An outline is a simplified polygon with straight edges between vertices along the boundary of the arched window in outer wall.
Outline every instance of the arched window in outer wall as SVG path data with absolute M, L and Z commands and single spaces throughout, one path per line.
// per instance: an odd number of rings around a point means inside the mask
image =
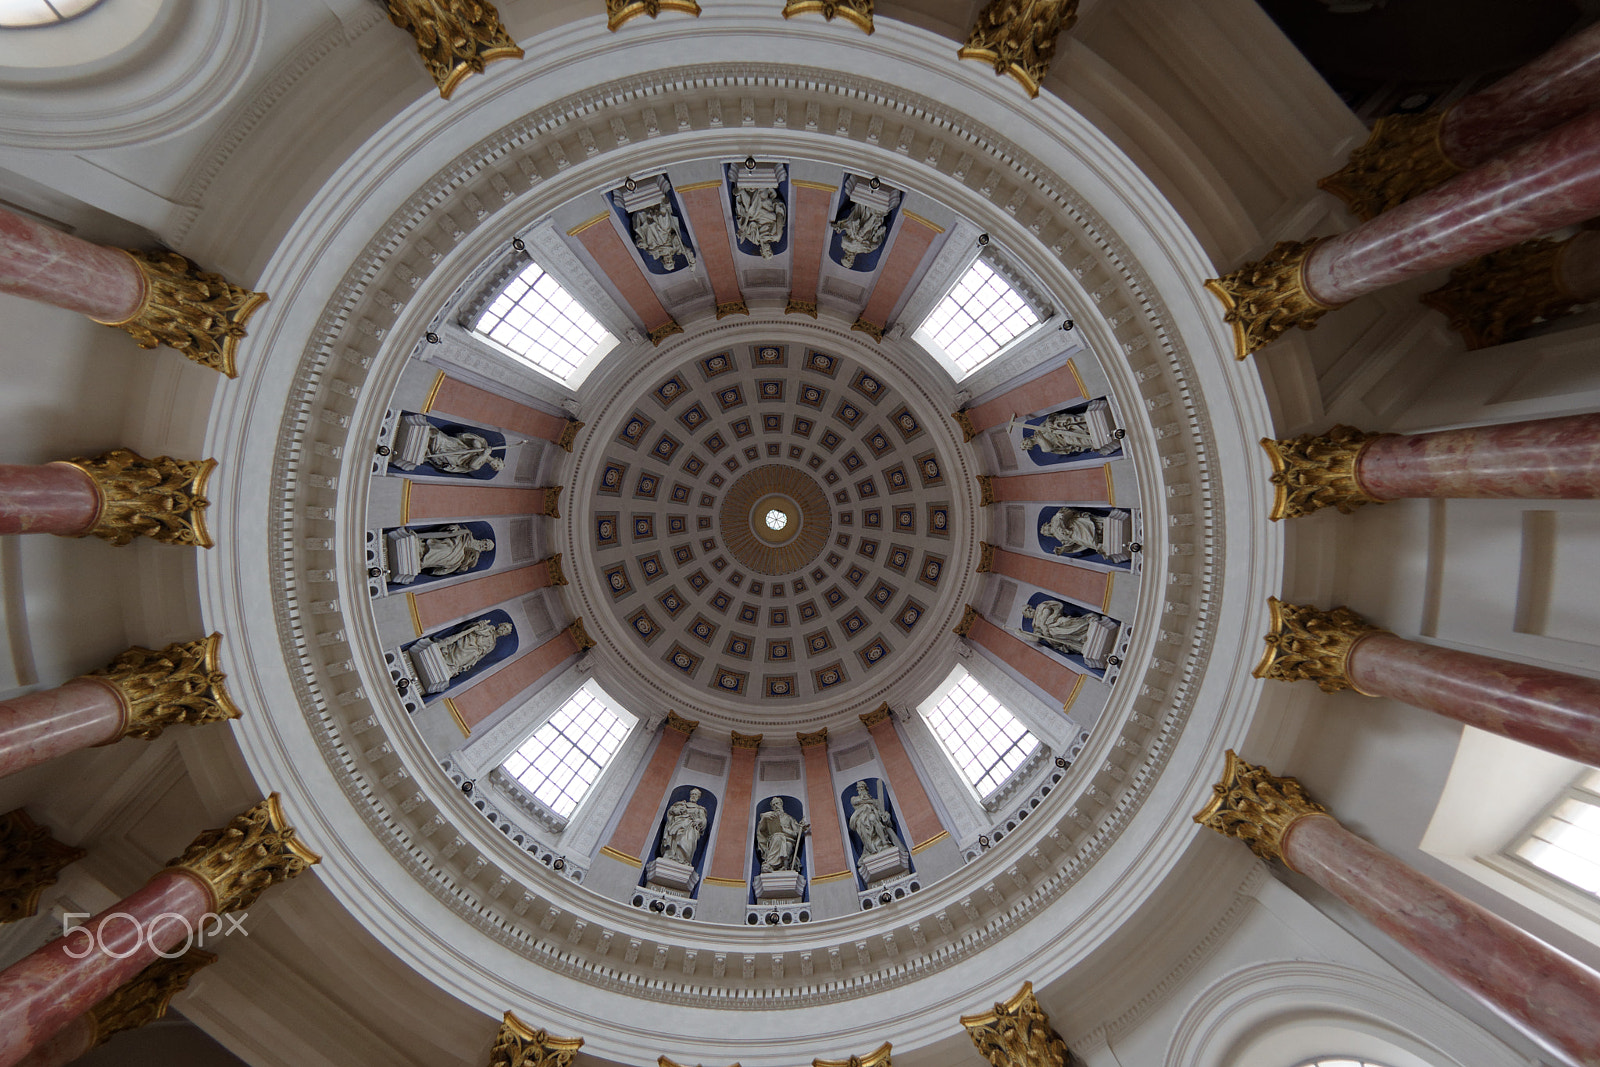
M 70 20 L 86 13 L 104 0 L 0 0 L 0 28 L 22 28 L 51 25 Z

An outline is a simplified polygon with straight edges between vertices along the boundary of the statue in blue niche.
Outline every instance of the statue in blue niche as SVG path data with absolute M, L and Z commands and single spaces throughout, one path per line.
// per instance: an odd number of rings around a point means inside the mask
M 809 821 L 796 819 L 784 811 L 782 799 L 774 796 L 769 810 L 761 815 L 757 827 L 757 844 L 761 859 L 762 873 L 798 870 L 801 856 L 800 841 L 810 827 Z
M 701 789 L 695 788 L 690 790 L 687 798 L 674 802 L 667 810 L 657 855 L 687 866 L 692 866 L 699 842 L 708 825 L 707 809 L 698 802 L 702 794 Z
M 493 473 L 503 469 L 506 460 L 496 452 L 503 452 L 506 445 L 495 443 L 483 434 L 461 429 L 453 433 L 439 427 L 426 415 L 410 413 L 402 416 L 396 429 L 391 465 L 402 470 L 411 471 L 425 464 L 441 473 L 452 474 L 476 475 L 486 467 Z
M 861 841 L 863 858 L 882 852 L 900 849 L 900 843 L 894 831 L 892 820 L 881 797 L 873 795 L 869 790 L 867 782 L 863 780 L 856 783 L 856 793 L 851 799 L 852 811 L 848 820 L 849 827 Z

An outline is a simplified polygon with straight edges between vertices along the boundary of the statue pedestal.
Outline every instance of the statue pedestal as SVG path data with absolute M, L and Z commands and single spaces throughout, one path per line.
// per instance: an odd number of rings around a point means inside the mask
M 384 554 L 384 568 L 387 572 L 389 581 L 396 584 L 409 584 L 419 577 L 421 569 L 421 551 L 419 535 L 410 530 L 391 531 L 386 538 Z
M 1118 634 L 1120 630 L 1120 624 L 1103 616 L 1097 616 L 1084 642 L 1082 656 L 1088 665 L 1097 670 L 1103 670 L 1108 665 L 1107 658 L 1114 651 Z
M 857 867 L 861 876 L 868 885 L 910 871 L 909 853 L 902 845 L 862 857 Z
M 1121 509 L 1111 511 L 1104 521 L 1103 532 L 1099 549 L 1100 554 L 1112 562 L 1118 563 L 1127 561 L 1131 556 L 1129 549 L 1133 533 L 1131 512 Z
M 781 899 L 797 899 L 803 896 L 805 888 L 805 879 L 798 871 L 773 871 L 757 875 L 754 884 L 755 895 L 758 900 Z
M 665 857 L 657 857 L 649 862 L 645 868 L 646 880 L 649 884 L 663 888 L 692 894 L 699 880 L 699 876 L 694 868 Z
M 396 429 L 392 451 L 389 461 L 392 466 L 405 471 L 412 471 L 426 462 L 431 436 L 432 425 L 423 414 L 408 414 L 401 419 Z
M 423 638 L 406 650 L 426 695 L 430 695 L 441 692 L 449 686 L 452 677 L 450 669 L 431 639 Z
M 1121 446 L 1121 441 L 1115 436 L 1117 429 L 1109 403 L 1103 399 L 1096 399 L 1088 405 L 1083 415 L 1087 427 L 1091 433 L 1097 450 L 1103 453 L 1114 451 Z

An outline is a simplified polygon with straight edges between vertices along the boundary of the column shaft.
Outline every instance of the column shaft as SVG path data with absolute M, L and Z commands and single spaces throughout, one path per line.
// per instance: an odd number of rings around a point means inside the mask
M 146 280 L 132 258 L 125 253 L 88 242 L 0 208 L 0 291 L 44 302 L 106 322 L 120 322 L 133 316 L 143 304 Z
M 1085 399 L 1085 392 L 1074 365 L 1069 361 L 992 399 L 969 407 L 956 415 L 968 440 L 1017 416 L 1025 416 Z
M 1112 482 L 1109 464 L 1006 477 L 979 476 L 982 505 L 1011 501 L 1039 501 L 1104 505 L 1112 502 Z
M 122 735 L 125 713 L 122 703 L 111 686 L 89 678 L 76 678 L 59 687 L 0 702 L 0 778 L 72 751 L 114 741 Z
M 894 722 L 886 716 L 868 727 L 899 804 L 899 813 L 903 827 L 910 839 L 906 843 L 908 847 L 915 847 L 933 839 L 945 830 L 919 776 L 915 770 Z
M 1353 229 L 1318 244 L 1305 259 L 1302 276 L 1307 294 L 1322 305 L 1335 306 L 1369 292 L 1509 246 L 1600 214 L 1600 112 L 1589 112 Z
M 18 1067 L 64 1067 L 89 1052 L 94 1045 L 95 1031 L 92 1016 L 80 1015 L 70 1021 L 52 1037 L 38 1045 L 19 1062 Z
M 1393 698 L 1572 759 L 1600 767 L 1600 680 L 1406 640 L 1388 632 L 1375 631 L 1356 640 L 1345 664 L 1351 684 L 1362 693 Z
M 1481 91 L 1463 98 L 1445 112 L 1439 132 L 1440 146 L 1450 160 L 1463 167 L 1475 166 L 1544 131 L 1600 105 L 1600 26 L 1593 26 L 1564 40 L 1539 57 Z
M 731 766 L 726 788 L 726 798 L 717 815 L 721 822 L 709 876 L 719 879 L 742 880 L 749 876 L 748 850 L 751 840 L 750 819 L 757 748 L 735 744 L 731 749 Z
M 826 743 L 802 744 L 806 778 L 807 819 L 811 825 L 813 870 L 809 873 L 812 880 L 849 871 L 829 764 Z
M 1600 497 L 1600 417 L 1599 413 L 1409 435 L 1388 435 L 1376 438 L 1360 453 L 1355 473 L 1362 489 L 1377 500 L 1415 497 L 1581 499 Z
M 607 846 L 612 851 L 637 859 L 641 857 L 654 825 L 656 813 L 665 797 L 674 770 L 689 734 L 670 728 L 664 730 L 638 784 L 631 793 L 628 803 Z
M 86 534 L 95 524 L 99 512 L 100 500 L 92 479 L 80 469 L 64 462 L 36 466 L 0 465 L 0 534 L 47 533 L 75 536 Z
M 90 940 L 88 933 L 75 932 L 52 941 L 0 973 L 0 1067 L 13 1067 L 30 1052 L 157 959 L 160 953 L 181 944 L 213 905 L 212 892 L 198 876 L 169 868 L 157 874 L 143 888 L 90 920 L 83 929 L 95 935 L 95 947 L 79 960 Z
M 1300 817 L 1288 827 L 1281 844 L 1285 862 L 1330 891 L 1467 992 L 1553 1050 L 1581 1064 L 1600 1064 L 1600 974 L 1402 863 L 1394 857 L 1345 829 L 1331 816 L 1316 814 Z

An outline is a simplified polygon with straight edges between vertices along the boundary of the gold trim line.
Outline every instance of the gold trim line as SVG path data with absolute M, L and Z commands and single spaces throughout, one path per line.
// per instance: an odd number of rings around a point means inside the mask
M 604 220 L 609 216 L 610 212 L 602 212 L 598 214 L 567 231 L 567 236 L 577 236 L 587 229 Z
M 600 850 L 601 854 L 637 869 L 643 867 L 643 862 L 636 857 L 630 856 L 608 846 L 603 846 Z
M 471 736 L 471 730 L 461 714 L 453 698 L 445 697 L 442 702 L 452 717 L 464 736 Z
M 424 632 L 420 617 L 416 593 L 407 591 L 406 596 L 407 605 L 414 628 L 416 636 L 421 637 Z
M 431 412 L 446 376 L 443 371 L 438 371 L 421 407 L 420 412 L 425 414 Z
M 913 212 L 902 209 L 900 214 L 905 218 L 914 221 L 930 229 L 936 234 L 940 234 L 945 232 L 945 228 L 934 223 L 930 220 Z
M 950 837 L 949 831 L 941 830 L 939 833 L 920 843 L 914 845 L 911 850 L 912 854 L 915 855 L 937 843 Z
M 813 885 L 824 884 L 843 879 L 854 877 L 853 872 L 848 870 L 815 876 L 810 880 Z
M 702 880 L 702 884 L 726 887 L 743 888 L 747 888 L 747 883 L 745 879 L 739 878 L 727 878 L 712 876 L 707 876 Z

